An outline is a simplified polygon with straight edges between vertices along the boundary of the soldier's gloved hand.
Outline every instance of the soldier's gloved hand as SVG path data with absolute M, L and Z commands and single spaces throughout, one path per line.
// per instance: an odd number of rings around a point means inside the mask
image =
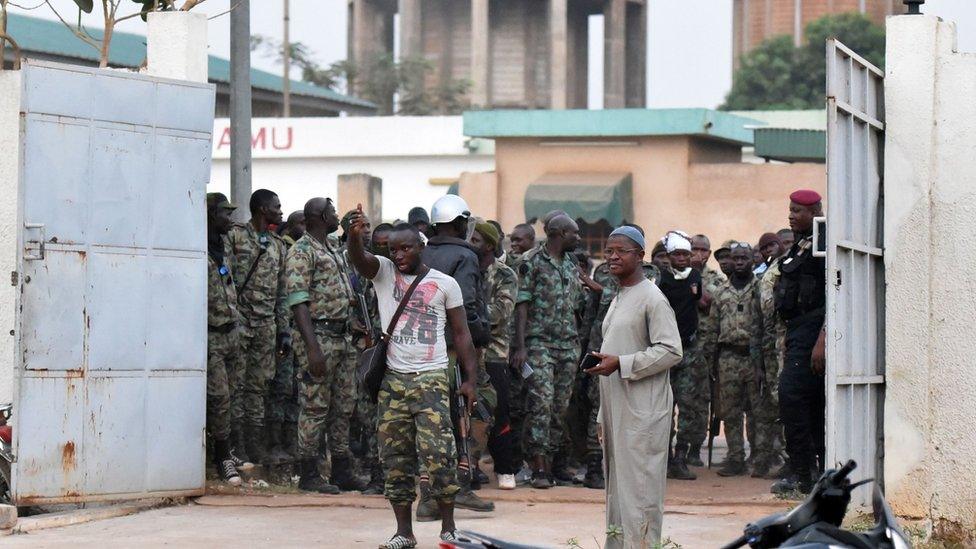
M 277 334 L 276 341 L 276 347 L 278 354 L 283 355 L 289 355 L 292 351 L 292 338 L 290 334 L 283 332 Z

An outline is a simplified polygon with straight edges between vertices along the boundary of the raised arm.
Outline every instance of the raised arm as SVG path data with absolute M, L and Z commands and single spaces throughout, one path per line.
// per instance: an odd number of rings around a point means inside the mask
M 350 261 L 359 273 L 366 278 L 373 279 L 376 275 L 379 269 L 379 263 L 378 259 L 363 247 L 362 237 L 366 229 L 366 218 L 363 213 L 361 203 L 350 219 L 350 233 L 347 243 Z

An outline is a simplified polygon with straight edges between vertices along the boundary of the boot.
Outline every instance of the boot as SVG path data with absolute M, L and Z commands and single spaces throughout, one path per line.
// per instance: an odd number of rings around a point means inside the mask
M 370 468 L 370 479 L 365 488 L 361 493 L 363 495 L 383 495 L 385 486 L 384 481 L 384 476 L 382 468 L 378 463 L 374 463 Z
M 588 460 L 586 473 L 583 483 L 585 487 L 593 489 L 605 489 L 605 481 L 602 463 L 602 455 L 594 455 Z
M 667 478 L 681 480 L 696 480 L 697 476 L 688 469 L 685 459 L 688 449 L 688 445 L 676 444 L 674 451 L 674 455 L 671 461 L 668 465 Z
M 702 467 L 705 465 L 701 458 L 701 443 L 696 445 L 692 445 L 685 458 L 685 462 L 688 466 L 697 467 Z
M 244 433 L 246 453 L 250 457 L 252 462 L 263 465 L 268 463 L 268 455 L 265 449 L 263 433 L 263 427 L 255 424 L 246 424 Z
M 472 491 L 470 479 L 459 472 L 459 479 L 460 491 L 456 494 L 454 503 L 456 508 L 461 508 L 481 512 L 490 512 L 494 510 L 495 506 L 493 502 L 483 500 Z
M 551 469 L 552 477 L 556 485 L 571 485 L 573 480 L 573 472 L 568 468 L 567 460 L 564 454 L 561 453 L 553 456 Z
M 792 474 L 792 472 L 788 462 L 784 462 L 782 466 L 777 470 L 770 473 L 763 478 L 773 480 L 778 480 L 790 477 Z
M 417 507 L 416 514 L 416 520 L 419 522 L 431 522 L 441 520 L 441 515 L 438 503 L 431 498 L 429 481 L 422 480 L 420 484 L 420 500 Z
M 294 462 L 298 454 L 297 449 L 297 423 L 293 422 L 284 422 L 282 428 L 282 448 L 285 454 L 289 455 L 289 461 Z
M 761 459 L 757 459 L 752 468 L 751 477 L 754 478 L 765 478 L 770 472 L 770 463 L 768 459 L 763 458 Z
M 300 490 L 333 495 L 341 493 L 338 487 L 328 483 L 319 472 L 315 458 L 303 458 L 300 463 L 301 473 L 298 487 Z
M 332 462 L 331 480 L 343 491 L 363 491 L 367 485 L 355 475 L 350 458 L 347 456 L 334 456 Z
M 290 456 L 284 452 L 282 445 L 282 431 L 281 427 L 282 423 L 279 421 L 267 421 L 265 428 L 265 432 L 267 443 L 269 449 L 268 456 L 268 464 L 273 465 L 280 465 L 290 461 Z
M 484 472 L 479 469 L 481 468 L 476 466 L 472 471 L 472 477 L 471 486 L 472 490 L 479 490 L 482 486 L 490 484 L 490 480 Z
M 727 460 L 725 466 L 717 472 L 718 476 L 727 477 L 741 476 L 747 474 L 747 469 L 745 463 L 738 461 Z

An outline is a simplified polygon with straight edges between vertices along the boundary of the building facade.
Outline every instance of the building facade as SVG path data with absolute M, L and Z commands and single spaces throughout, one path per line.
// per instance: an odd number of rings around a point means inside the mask
M 876 23 L 883 25 L 886 16 L 904 13 L 905 9 L 901 0 L 733 0 L 733 49 L 734 63 L 737 68 L 740 56 L 750 51 L 764 41 L 775 36 L 784 35 L 792 36 L 797 47 L 804 42 L 803 32 L 808 23 L 827 15 L 855 12 L 863 14 Z
M 422 58 L 433 64 L 429 87 L 464 79 L 471 83 L 469 101 L 476 108 L 552 109 L 587 108 L 589 15 L 604 15 L 604 108 L 643 107 L 646 102 L 646 0 L 349 0 L 349 58 L 355 64 L 364 65 L 375 56 L 393 53 L 398 48 L 400 58 Z M 394 47 L 395 23 L 398 19 L 399 45 Z

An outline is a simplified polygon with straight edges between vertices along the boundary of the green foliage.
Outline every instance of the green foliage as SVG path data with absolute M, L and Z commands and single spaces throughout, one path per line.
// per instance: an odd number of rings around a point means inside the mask
M 885 42 L 884 29 L 857 12 L 824 17 L 808 24 L 804 32 L 805 42 L 801 48 L 794 47 L 792 37 L 784 35 L 771 38 L 740 58 L 740 65 L 733 78 L 733 86 L 721 108 L 725 110 L 756 110 L 819 109 L 824 107 L 824 99 L 826 67 L 825 44 L 828 38 L 836 38 L 877 66 L 883 67 Z
M 154 11 L 171 11 L 175 9 L 172 0 L 132 0 L 132 2 L 143 5 L 140 11 L 140 16 L 143 21 L 147 21 L 147 13 Z
M 74 0 L 74 2 L 78 7 L 82 11 L 86 13 L 91 13 L 93 10 L 93 0 Z
M 390 54 L 376 54 L 362 63 L 356 63 L 346 60 L 333 63 L 325 68 L 315 60 L 313 52 L 304 44 L 296 42 L 289 45 L 290 62 L 301 70 L 301 80 L 337 91 L 355 89 L 358 96 L 377 104 L 381 115 L 394 114 L 420 116 L 442 114 L 460 114 L 468 106 L 467 95 L 470 88 L 470 81 L 453 79 L 431 86 L 430 81 L 435 66 L 424 57 L 414 57 L 397 60 Z M 256 35 L 251 37 L 251 49 L 282 60 L 284 44 L 270 37 Z

